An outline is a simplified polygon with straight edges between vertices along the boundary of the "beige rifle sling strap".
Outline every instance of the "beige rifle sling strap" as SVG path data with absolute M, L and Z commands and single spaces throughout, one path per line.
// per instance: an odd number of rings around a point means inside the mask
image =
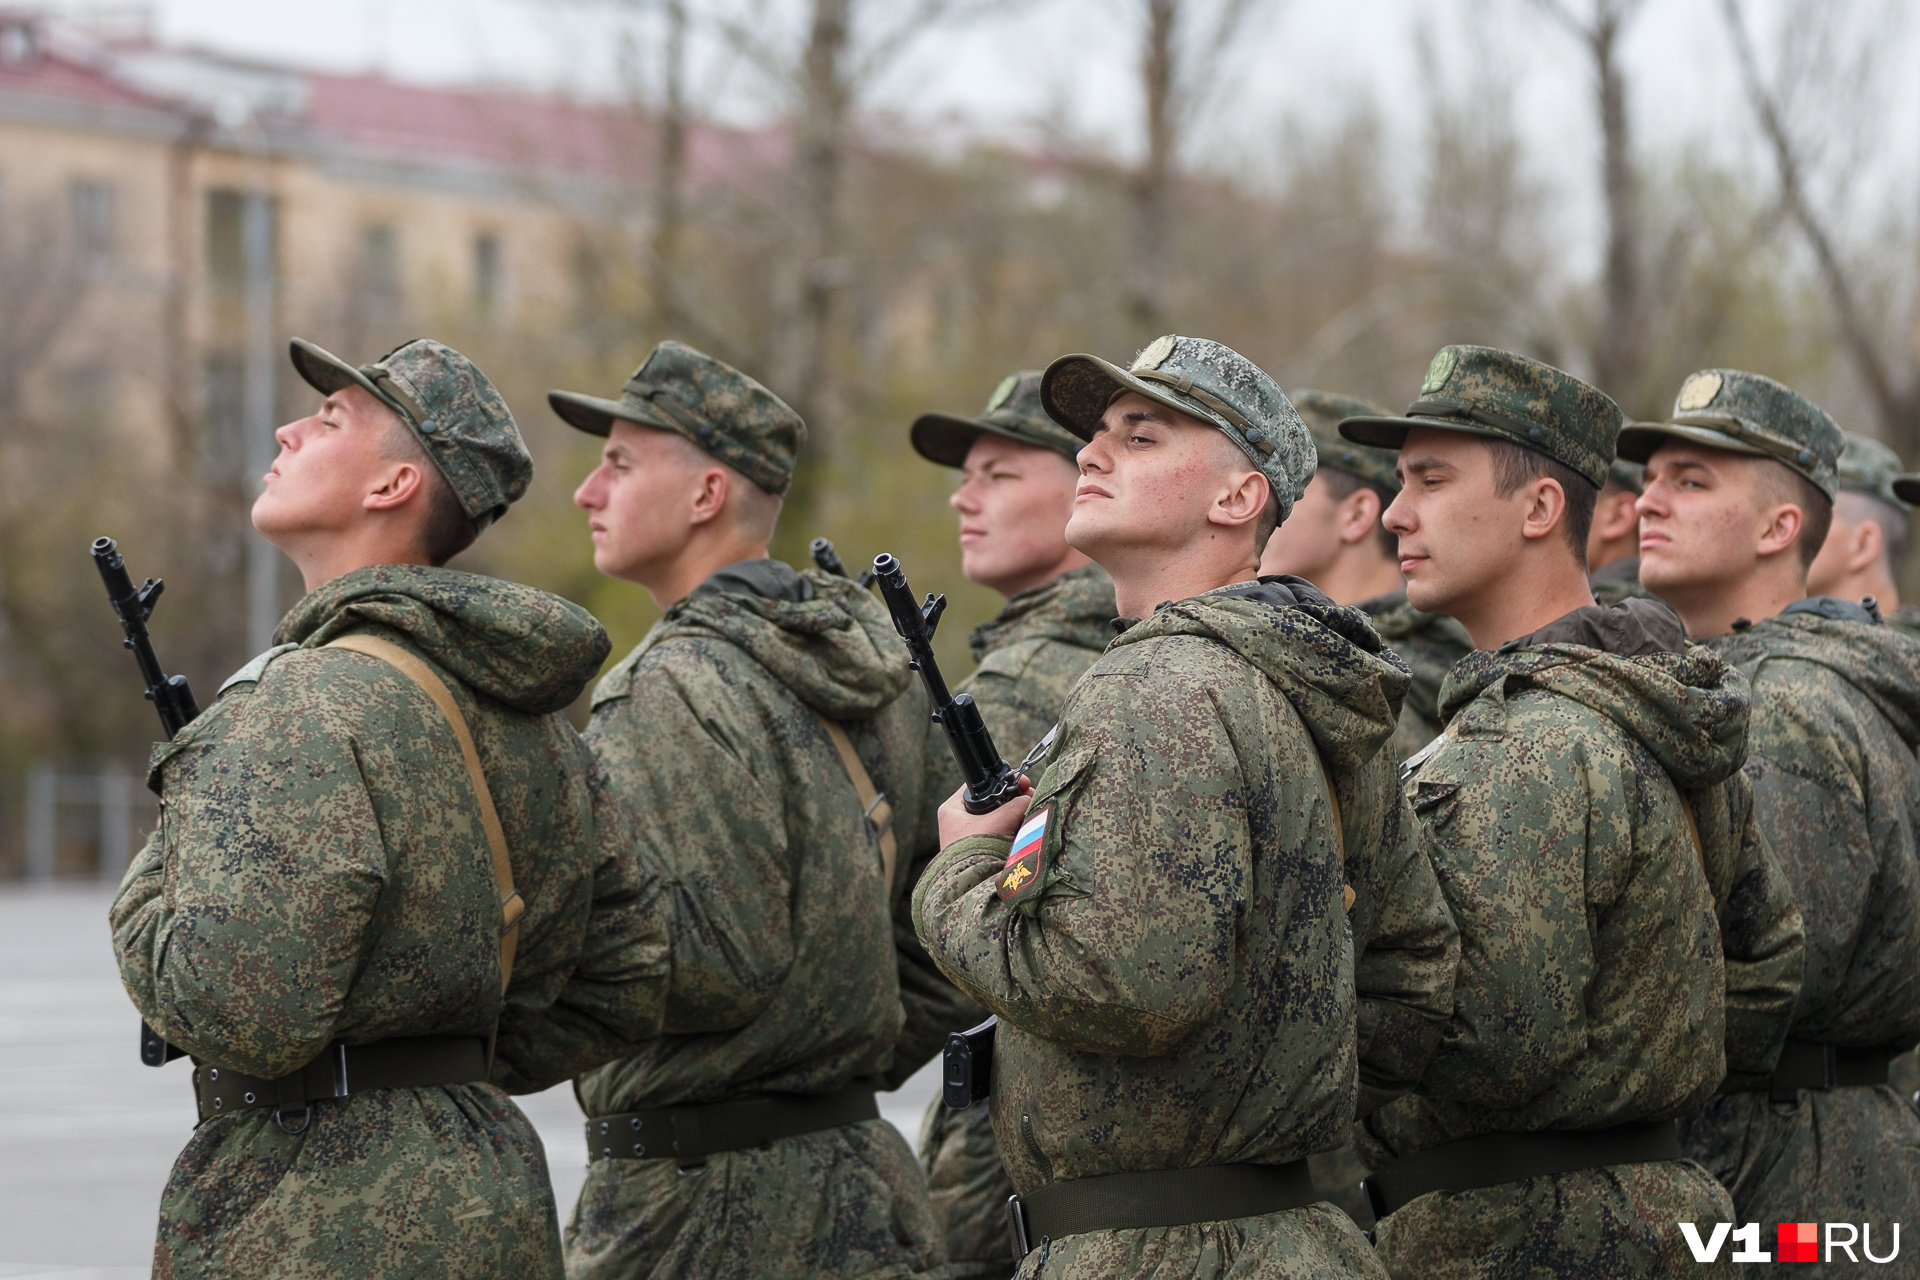
M 1691 804 L 1684 793 L 1679 793 L 1676 787 L 1677 795 L 1690 836 L 1693 850 L 1704 874 L 1707 870 L 1704 858 L 1704 849 L 1696 818 Z M 1711 889 L 1710 878 L 1708 882 Z
M 859 757 L 849 736 L 843 727 L 819 715 L 820 721 L 839 755 L 843 768 L 854 787 L 868 823 L 877 834 L 883 880 L 890 899 L 897 859 L 897 845 L 891 826 L 893 811 L 890 802 L 876 787 Z
M 1333 821 L 1333 832 L 1339 854 L 1343 877 L 1343 909 L 1350 913 L 1356 898 L 1356 893 L 1350 884 L 1344 883 L 1345 863 L 1343 816 L 1333 777 L 1323 757 L 1318 757 Z
M 468 725 L 446 684 L 421 660 L 398 645 L 364 634 L 352 634 L 332 640 L 326 647 L 348 649 L 385 662 L 419 687 L 439 708 L 458 740 L 481 813 L 483 827 L 490 847 L 503 916 L 500 950 L 500 963 L 503 995 L 511 978 L 519 922 L 526 906 L 514 886 L 507 843 Z

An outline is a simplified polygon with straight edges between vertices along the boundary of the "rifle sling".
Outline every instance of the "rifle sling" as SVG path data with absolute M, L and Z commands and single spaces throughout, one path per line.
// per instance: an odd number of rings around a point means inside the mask
M 893 811 L 890 801 L 877 789 L 844 728 L 839 724 L 815 713 L 833 744 L 843 767 L 858 796 L 868 826 L 875 833 L 880 853 L 883 881 L 890 899 L 897 860 L 897 843 L 892 829 Z

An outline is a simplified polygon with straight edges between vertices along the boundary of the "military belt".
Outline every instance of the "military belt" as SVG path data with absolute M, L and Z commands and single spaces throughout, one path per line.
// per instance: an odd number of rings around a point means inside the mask
M 823 1095 L 767 1095 L 723 1103 L 637 1110 L 590 1117 L 584 1126 L 590 1160 L 672 1158 L 684 1167 L 702 1162 L 708 1155 L 769 1145 L 773 1141 L 880 1118 L 872 1087 L 851 1086 Z
M 1438 1191 L 1459 1192 L 1592 1168 L 1680 1160 L 1682 1156 L 1674 1121 L 1630 1122 L 1597 1130 L 1553 1130 L 1518 1133 L 1493 1133 L 1448 1143 L 1401 1158 L 1370 1175 L 1365 1185 L 1377 1219 L 1382 1218 L 1427 1193 Z
M 342 1098 L 375 1089 L 478 1082 L 487 1079 L 487 1041 L 483 1037 L 395 1037 L 360 1045 L 333 1044 L 297 1071 L 270 1080 L 206 1062 L 196 1065 L 193 1078 L 200 1119 L 250 1108 L 305 1109 L 315 1100 Z M 305 1129 L 304 1118 L 298 1128 L 287 1130 L 296 1133 Z
M 1721 1093 L 1768 1092 L 1775 1103 L 1795 1103 L 1799 1091 L 1871 1086 L 1888 1083 L 1890 1062 L 1906 1050 L 1896 1046 L 1844 1047 L 1829 1043 L 1788 1039 L 1773 1075 L 1744 1084 L 1722 1084 Z
M 1176 1169 L 1114 1173 L 1053 1182 L 1009 1201 L 1008 1208 L 1016 1243 L 1023 1257 L 1044 1238 L 1053 1239 L 1095 1231 L 1162 1228 L 1259 1216 L 1312 1204 L 1320 1199 L 1304 1160 L 1277 1165 L 1227 1164 Z

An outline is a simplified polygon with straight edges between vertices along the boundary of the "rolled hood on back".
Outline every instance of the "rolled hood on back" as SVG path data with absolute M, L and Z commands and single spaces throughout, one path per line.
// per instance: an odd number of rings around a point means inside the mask
M 1091 564 L 1064 573 L 1041 586 L 1012 596 L 999 614 L 975 628 L 968 640 L 976 663 L 992 650 L 1032 639 L 1049 639 L 1084 648 L 1102 651 L 1113 638 L 1112 622 L 1117 613 L 1113 583 L 1104 569 Z
M 797 576 L 811 585 L 811 599 L 782 599 L 742 591 L 695 595 L 673 606 L 647 637 L 640 652 L 674 638 L 715 636 L 738 646 L 809 707 L 831 720 L 859 719 L 873 715 L 904 694 L 913 678 L 906 649 L 883 606 L 871 592 L 837 576 L 810 570 Z
M 1441 714 L 1448 721 L 1491 686 L 1503 682 L 1506 697 L 1530 688 L 1554 692 L 1604 715 L 1645 746 L 1679 787 L 1695 789 L 1719 784 L 1744 764 L 1751 691 L 1740 671 L 1709 649 L 1689 644 L 1683 650 L 1622 655 L 1579 644 L 1554 642 L 1468 654 L 1450 673 L 1441 690 Z
M 1237 584 L 1162 607 L 1118 636 L 1113 648 L 1179 634 L 1202 636 L 1228 646 L 1262 672 L 1281 691 L 1301 717 L 1330 768 L 1353 769 L 1372 758 L 1393 733 L 1410 676 L 1358 609 L 1337 605 L 1301 578 L 1284 577 Z
M 1895 627 L 1827 618 L 1811 613 L 1791 613 L 1764 620 L 1748 630 L 1715 642 L 1714 647 L 1727 661 L 1744 670 L 1769 657 L 1791 658 L 1814 662 L 1831 669 L 1871 699 L 1910 748 L 1920 746 L 1920 640 Z
M 409 565 L 378 565 L 345 574 L 309 593 L 280 621 L 276 643 L 296 643 L 311 649 L 371 622 L 400 633 L 436 663 L 471 688 L 514 709 L 537 715 L 561 710 L 574 701 L 605 660 L 611 645 L 601 625 L 584 608 L 553 594 L 527 586 L 464 571 Z

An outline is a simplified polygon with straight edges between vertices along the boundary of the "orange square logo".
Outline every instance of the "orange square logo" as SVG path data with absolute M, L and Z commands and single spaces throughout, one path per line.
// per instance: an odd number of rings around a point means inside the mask
M 1777 1262 L 1818 1262 L 1818 1223 L 1779 1223 L 1778 1228 Z

